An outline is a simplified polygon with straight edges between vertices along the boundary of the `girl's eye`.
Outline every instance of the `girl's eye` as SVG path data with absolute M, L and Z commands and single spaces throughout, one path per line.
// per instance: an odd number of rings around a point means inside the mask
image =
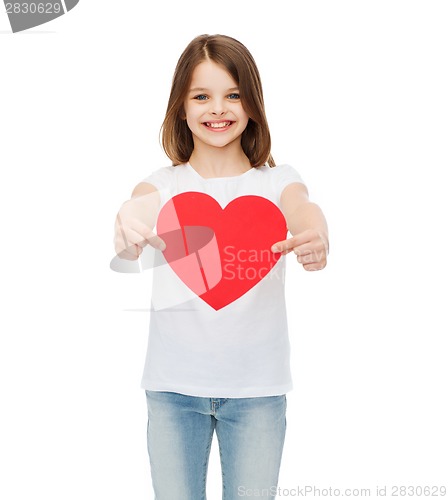
M 202 94 L 195 96 L 194 99 L 200 101 L 204 101 L 208 99 L 208 96 L 203 94 Z M 228 95 L 228 97 L 232 100 L 236 100 L 240 99 L 240 94 L 236 93 L 233 93 Z

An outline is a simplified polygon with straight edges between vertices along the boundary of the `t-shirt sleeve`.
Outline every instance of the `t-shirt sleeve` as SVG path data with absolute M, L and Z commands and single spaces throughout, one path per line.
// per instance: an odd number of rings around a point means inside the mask
M 170 187 L 171 175 L 171 171 L 170 167 L 163 167 L 156 170 L 148 176 L 144 178 L 141 182 L 150 183 L 160 191 L 166 190 Z
M 272 178 L 273 186 L 278 198 L 280 198 L 282 192 L 285 187 L 292 183 L 300 183 L 305 184 L 302 178 L 296 169 L 290 165 L 286 164 L 282 164 L 272 168 Z

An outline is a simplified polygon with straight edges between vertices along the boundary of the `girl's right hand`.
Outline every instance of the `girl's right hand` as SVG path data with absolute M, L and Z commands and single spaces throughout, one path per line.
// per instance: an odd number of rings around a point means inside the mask
M 116 252 L 119 258 L 130 260 L 137 260 L 147 244 L 162 251 L 166 248 L 164 241 L 153 232 L 159 201 L 158 193 L 154 187 L 148 184 L 141 187 L 137 186 L 133 193 L 133 197 L 122 205 L 117 215 L 115 223 L 115 233 L 114 242 Z

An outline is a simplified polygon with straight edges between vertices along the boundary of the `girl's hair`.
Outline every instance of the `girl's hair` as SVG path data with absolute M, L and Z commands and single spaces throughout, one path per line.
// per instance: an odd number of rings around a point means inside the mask
M 163 149 L 174 165 L 188 162 L 194 147 L 192 134 L 185 119 L 184 103 L 191 83 L 193 72 L 197 65 L 204 61 L 212 61 L 222 66 L 236 82 L 239 87 L 239 92 L 242 106 L 249 117 L 248 124 L 241 137 L 242 148 L 253 167 L 258 167 L 267 163 L 272 167 L 276 165 L 270 152 L 271 144 L 270 134 L 266 117 L 260 76 L 255 61 L 246 47 L 236 39 L 223 35 L 208 35 L 204 34 L 193 39 L 182 53 L 175 70 L 165 118 L 161 128 Z

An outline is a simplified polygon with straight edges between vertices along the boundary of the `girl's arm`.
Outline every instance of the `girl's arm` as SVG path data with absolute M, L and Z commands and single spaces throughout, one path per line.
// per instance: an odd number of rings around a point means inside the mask
M 329 249 L 328 230 L 327 224 L 324 216 L 319 206 L 309 200 L 306 186 L 300 183 L 292 183 L 283 190 L 280 201 L 282 210 L 286 220 L 288 229 L 292 236 L 291 238 L 275 243 L 272 247 L 272 252 L 282 252 L 282 254 L 286 254 L 293 250 L 296 255 L 298 262 L 302 264 L 305 270 L 310 271 L 321 270 L 326 266 Z

